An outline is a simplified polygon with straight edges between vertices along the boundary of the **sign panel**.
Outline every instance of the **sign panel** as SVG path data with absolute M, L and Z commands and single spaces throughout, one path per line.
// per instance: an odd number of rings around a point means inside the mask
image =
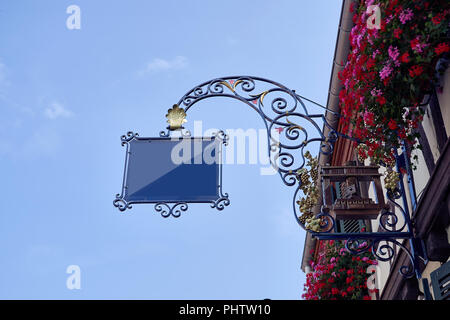
M 127 146 L 122 194 L 116 196 L 114 205 L 122 211 L 131 207 L 130 204 L 137 203 L 214 203 L 224 197 L 221 190 L 222 148 L 224 141 L 217 137 L 194 137 L 172 138 L 167 137 L 151 138 L 142 138 L 134 134 L 122 137 L 123 144 Z

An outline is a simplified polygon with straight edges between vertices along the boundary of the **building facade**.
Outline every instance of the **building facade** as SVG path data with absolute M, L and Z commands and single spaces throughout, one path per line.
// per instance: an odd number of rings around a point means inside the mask
M 410 217 L 413 222 L 415 236 L 423 240 L 424 250 L 427 256 L 420 260 L 419 267 L 421 274 L 420 280 L 416 277 L 404 278 L 398 270 L 403 266 L 411 266 L 407 251 L 394 246 L 394 257 L 387 261 L 379 261 L 376 270 L 376 285 L 378 292 L 373 298 L 385 300 L 393 300 L 442 299 L 435 294 L 439 289 L 433 276 L 445 263 L 450 261 L 450 161 L 450 70 L 448 63 L 449 53 L 445 52 L 434 62 L 433 67 L 441 71 L 437 78 L 439 83 L 433 83 L 423 96 L 422 105 L 424 113 L 416 128 L 420 149 L 412 150 L 410 154 L 411 160 L 417 167 L 412 171 L 413 185 L 405 173 L 401 176 L 405 186 L 409 182 L 412 187 L 405 189 Z M 347 64 L 349 54 L 352 50 L 351 34 L 355 24 L 355 7 L 373 4 L 378 1 L 343 0 L 342 8 L 328 94 L 327 107 L 331 112 L 327 111 L 326 116 L 332 128 L 340 132 L 347 133 L 348 124 L 340 118 L 335 117 L 332 112 L 342 113 L 341 95 L 344 88 L 340 74 Z M 348 139 L 339 138 L 335 144 L 332 155 L 319 154 L 319 166 L 343 166 L 349 161 L 358 161 L 358 152 L 353 142 Z M 311 270 L 311 262 L 317 261 L 320 252 L 319 241 L 307 233 L 302 261 L 302 270 L 308 274 Z M 362 228 L 374 232 L 381 231 L 378 220 L 343 220 L 338 223 L 338 229 L 347 232 L 361 232 Z M 448 3 L 442 2 L 442 18 L 447 25 L 450 9 Z M 407 26 L 409 10 L 399 11 L 400 22 Z M 402 1 L 380 1 L 395 11 Z M 399 240 L 404 247 L 409 248 L 408 240 Z M 372 185 L 366 192 L 373 196 L 375 191 Z M 391 203 L 389 210 L 398 211 L 399 209 Z M 381 11 L 382 23 L 388 19 Z M 324 126 L 324 132 L 326 137 L 330 129 Z M 370 159 L 365 159 L 363 164 L 370 165 Z M 438 20 L 433 17 L 433 24 L 439 25 Z M 385 174 L 385 169 L 380 166 L 380 173 Z M 386 185 L 383 184 L 383 193 L 387 191 Z M 423 5 L 427 1 L 414 1 Z M 397 221 L 397 225 L 401 226 L 404 221 Z M 416 49 L 411 42 L 411 49 Z M 448 36 L 442 42 L 448 41 Z M 396 57 L 394 53 L 389 55 Z M 321 186 L 327 188 L 331 186 Z

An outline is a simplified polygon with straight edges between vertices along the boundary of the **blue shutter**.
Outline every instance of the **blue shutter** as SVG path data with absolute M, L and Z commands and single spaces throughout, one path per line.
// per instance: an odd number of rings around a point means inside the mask
M 430 274 L 433 290 L 435 300 L 450 300 L 450 261 L 444 264 L 439 268 L 434 271 Z

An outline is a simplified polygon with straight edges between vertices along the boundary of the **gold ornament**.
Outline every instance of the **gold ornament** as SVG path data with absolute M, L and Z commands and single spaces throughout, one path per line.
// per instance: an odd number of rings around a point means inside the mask
M 302 224 L 304 224 L 306 229 L 316 232 L 321 232 L 321 224 L 322 220 L 314 215 L 312 211 L 314 206 L 318 205 L 319 195 L 319 191 L 317 187 L 318 173 L 318 161 L 317 157 L 313 157 L 308 150 L 304 155 L 307 160 L 306 165 L 310 167 L 310 170 L 303 168 L 297 171 L 297 179 L 301 182 L 300 189 L 304 192 L 304 197 L 302 197 L 296 202 L 299 206 L 300 212 L 302 213 L 299 219 Z
M 184 109 L 179 107 L 177 104 L 174 104 L 172 109 L 169 109 L 167 114 L 166 115 L 167 121 L 169 124 L 169 129 L 172 130 L 177 130 L 182 128 L 183 123 L 187 122 L 186 118 L 186 114 Z

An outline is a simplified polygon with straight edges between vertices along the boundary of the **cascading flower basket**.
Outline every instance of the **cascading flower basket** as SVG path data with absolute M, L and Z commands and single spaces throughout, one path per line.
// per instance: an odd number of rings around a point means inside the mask
M 320 241 L 317 261 L 311 263 L 312 271 L 307 274 L 302 298 L 306 300 L 372 300 L 370 293 L 375 293 L 378 289 L 368 289 L 368 279 L 371 275 L 368 271 L 369 266 L 378 264 L 369 251 L 356 256 L 346 250 L 343 242 L 333 241 Z M 361 246 L 367 245 L 362 242 Z
M 363 142 L 358 149 L 358 156 L 362 159 L 370 158 L 375 164 L 394 164 L 394 149 L 399 148 L 402 140 L 406 142 L 409 150 L 421 147 L 416 140 L 419 136 L 417 128 L 424 114 L 424 108 L 421 104 L 425 96 L 438 85 L 438 76 L 436 72 L 436 64 L 438 60 L 449 55 L 450 47 L 448 34 L 450 19 L 450 2 L 446 0 L 362 0 L 352 8 L 354 25 L 350 34 L 350 51 L 346 65 L 339 75 L 343 88 L 340 92 L 339 98 L 343 124 L 343 131 Z M 378 27 L 367 22 L 372 18 L 372 12 L 367 8 L 377 6 L 382 17 Z

